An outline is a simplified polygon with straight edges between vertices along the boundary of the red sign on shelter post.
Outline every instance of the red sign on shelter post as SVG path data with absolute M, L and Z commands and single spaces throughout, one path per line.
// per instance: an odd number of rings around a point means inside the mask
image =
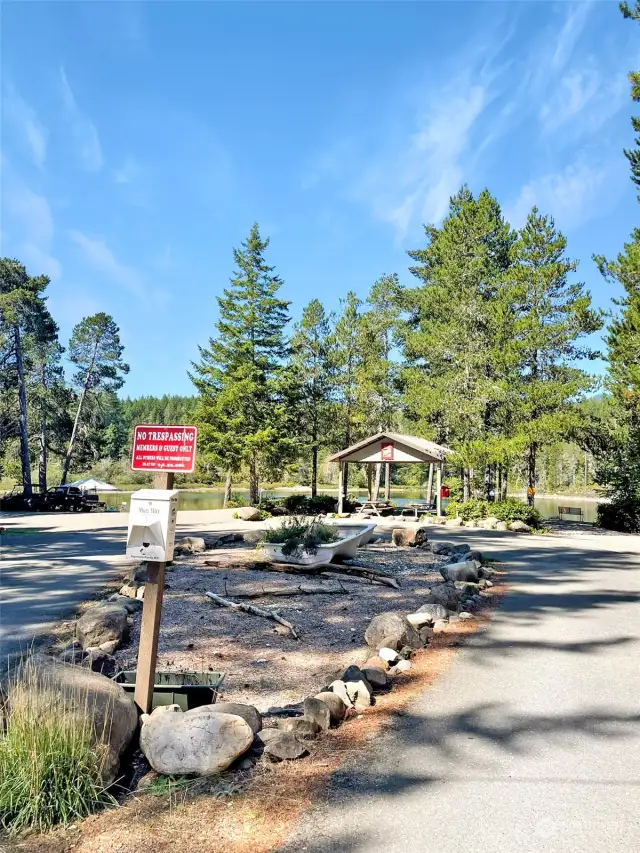
M 189 473 L 194 472 L 197 431 L 197 427 L 190 425 L 151 425 L 143 424 L 134 426 L 132 449 L 131 471 L 163 471 Z

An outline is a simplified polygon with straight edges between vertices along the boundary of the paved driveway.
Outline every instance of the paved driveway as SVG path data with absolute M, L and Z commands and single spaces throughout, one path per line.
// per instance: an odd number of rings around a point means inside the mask
M 483 633 L 475 637 L 456 657 L 452 667 L 356 759 L 333 778 L 328 801 L 308 813 L 286 851 L 349 853 L 589 853 L 619 853 L 640 849 L 640 562 L 637 537 L 601 537 L 569 538 L 500 536 L 482 531 L 438 532 L 433 538 L 465 540 L 508 562 L 514 590 Z

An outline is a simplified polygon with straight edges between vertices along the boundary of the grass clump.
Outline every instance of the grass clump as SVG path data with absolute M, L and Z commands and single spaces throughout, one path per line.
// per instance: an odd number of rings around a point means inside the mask
M 284 519 L 279 527 L 264 531 L 263 542 L 270 542 L 282 545 L 282 553 L 287 556 L 300 556 L 304 553 L 309 554 L 315 554 L 319 545 L 331 543 L 341 538 L 338 530 L 335 526 L 325 524 L 316 518 L 310 519 L 299 516 L 293 516 Z
M 26 664 L 18 681 L 9 686 L 7 701 L 8 712 L 4 733 L 0 732 L 0 828 L 9 835 L 25 830 L 45 831 L 59 824 L 67 824 L 83 818 L 105 805 L 114 804 L 115 800 L 106 790 L 102 780 L 106 754 L 104 744 L 94 735 L 90 714 L 83 715 L 67 706 L 45 701 L 39 691 L 47 689 Z

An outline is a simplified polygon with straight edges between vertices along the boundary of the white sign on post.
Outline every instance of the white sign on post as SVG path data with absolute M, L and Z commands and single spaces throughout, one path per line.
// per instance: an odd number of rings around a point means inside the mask
M 174 547 L 177 512 L 177 490 L 166 490 L 144 489 L 133 493 L 131 497 L 126 553 L 130 558 L 159 562 L 167 562 L 172 560 Z

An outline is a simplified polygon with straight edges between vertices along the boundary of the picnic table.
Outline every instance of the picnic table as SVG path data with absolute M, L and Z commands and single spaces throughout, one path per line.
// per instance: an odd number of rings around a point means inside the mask
M 434 505 L 423 501 L 419 501 L 415 502 L 410 502 L 400 507 L 400 515 L 411 514 L 416 521 L 422 514 L 432 514 L 436 512 L 436 509 Z
M 357 507 L 357 514 L 372 514 L 381 517 L 392 514 L 394 511 L 394 505 L 389 501 L 371 501 L 367 500 Z

